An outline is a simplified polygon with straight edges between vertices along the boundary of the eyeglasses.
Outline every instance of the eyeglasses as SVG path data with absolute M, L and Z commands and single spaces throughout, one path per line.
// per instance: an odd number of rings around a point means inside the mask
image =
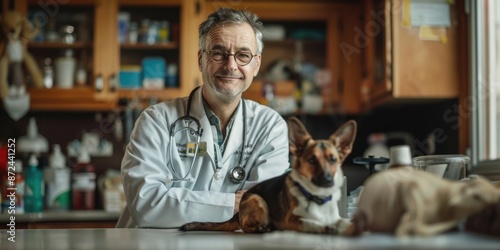
M 240 66 L 244 66 L 250 63 L 255 56 L 251 52 L 247 52 L 239 51 L 233 54 L 229 54 L 227 51 L 221 50 L 215 50 L 207 51 L 203 50 L 203 52 L 207 53 L 212 60 L 218 63 L 224 63 L 228 60 L 229 56 L 234 56 L 234 59 L 236 63 Z

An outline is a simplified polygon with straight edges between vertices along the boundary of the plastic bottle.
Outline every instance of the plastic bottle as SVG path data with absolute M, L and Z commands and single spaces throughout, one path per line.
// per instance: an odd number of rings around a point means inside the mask
M 28 170 L 27 168 L 25 175 L 25 194 L 24 198 L 25 204 L 25 213 L 31 213 L 42 212 L 43 210 L 44 186 L 43 175 L 42 171 L 38 167 L 38 161 L 35 155 L 33 153 L 29 159 Z
M 25 181 L 25 177 L 23 173 L 23 166 L 22 161 L 18 160 L 16 161 L 15 162 L 15 178 L 16 196 L 16 206 L 15 208 L 16 214 L 21 214 L 25 212 L 24 203 L 25 187 L 26 189 Z
M 96 175 L 94 167 L 90 162 L 90 157 L 88 152 L 86 148 L 82 147 L 80 154 L 78 158 L 78 163 L 75 167 L 73 171 L 72 178 L 72 204 L 73 210 L 91 210 L 95 209 L 95 201 L 96 179 Z
M 162 43 L 168 43 L 169 41 L 169 22 L 165 20 L 163 21 L 162 21 L 160 26 L 158 34 L 159 38 L 159 42 Z
M 31 117 L 27 129 L 27 135 L 21 136 L 17 142 L 16 152 L 27 153 L 26 156 L 30 155 L 32 153 L 44 153 L 48 152 L 49 148 L 47 139 L 42 135 L 38 131 L 37 123 L 34 117 Z
M 135 22 L 131 22 L 130 25 L 128 33 L 128 42 L 132 44 L 134 44 L 138 42 L 139 32 L 138 24 Z
M 71 175 L 71 171 L 66 165 L 66 158 L 62 152 L 59 144 L 54 144 L 54 150 L 50 157 L 49 161 L 49 165 L 45 169 L 44 175 L 47 189 L 46 192 L 46 208 L 50 210 L 69 210 L 70 206 Z
M 177 64 L 173 63 L 172 63 L 167 66 L 166 79 L 166 86 L 169 87 L 178 87 L 178 83 L 177 74 L 178 69 Z
M 369 156 L 389 158 L 390 156 L 390 151 L 388 147 L 386 145 L 386 140 L 387 142 L 386 135 L 383 133 L 373 133 L 368 136 L 368 142 L 369 146 L 363 154 L 364 157 L 369 157 Z M 379 164 L 375 165 L 375 169 L 377 172 L 382 171 L 388 168 L 390 164 L 386 163 L 388 164 Z
M 76 64 L 76 60 L 73 55 L 73 49 L 66 49 L 64 57 L 58 57 L 55 61 L 55 78 L 57 87 L 65 89 L 72 88 L 74 84 L 75 76 Z
M 50 89 L 53 87 L 54 77 L 54 69 L 52 64 L 52 60 L 50 57 L 46 57 L 44 61 L 43 76 L 43 84 L 45 88 Z

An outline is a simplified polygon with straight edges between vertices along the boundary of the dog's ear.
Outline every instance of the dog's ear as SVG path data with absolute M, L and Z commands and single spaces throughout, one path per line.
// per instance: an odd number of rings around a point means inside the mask
M 354 120 L 350 120 L 345 123 L 332 134 L 329 139 L 332 141 L 334 145 L 338 148 L 341 160 L 344 160 L 347 155 L 351 153 L 353 144 L 354 143 L 357 131 L 357 124 Z
M 308 141 L 312 138 L 305 127 L 298 118 L 294 117 L 292 117 L 288 119 L 289 136 L 290 152 L 290 153 L 297 156 L 301 154 L 302 154 L 303 151 Z

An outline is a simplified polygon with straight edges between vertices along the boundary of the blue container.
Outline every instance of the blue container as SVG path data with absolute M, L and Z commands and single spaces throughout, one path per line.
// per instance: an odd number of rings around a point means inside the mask
M 147 57 L 143 59 L 142 64 L 143 76 L 144 74 L 144 79 L 160 79 L 161 77 L 163 80 L 166 76 L 166 62 L 164 58 L 158 57 Z
M 141 68 L 139 65 L 126 65 L 128 66 L 123 66 L 120 68 L 119 77 L 119 84 L 120 88 L 140 88 L 142 83 Z
M 143 75 L 142 86 L 146 89 L 162 89 L 165 87 L 166 69 L 166 62 L 164 58 L 158 57 L 145 57 L 142 62 L 142 69 Z
M 42 170 L 38 168 L 38 161 L 35 156 L 36 155 L 31 155 L 29 162 L 29 166 L 25 173 L 25 196 L 24 194 L 25 212 L 28 213 L 35 213 L 43 211 L 44 191 L 44 181 L 43 174 Z

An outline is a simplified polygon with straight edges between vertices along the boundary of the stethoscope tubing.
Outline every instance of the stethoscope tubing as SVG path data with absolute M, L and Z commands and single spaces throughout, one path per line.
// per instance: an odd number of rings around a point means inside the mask
M 194 93 L 201 87 L 199 86 L 192 90 L 188 98 L 187 111 L 187 115 L 179 118 L 170 126 L 170 136 L 169 147 L 168 151 L 171 156 L 168 156 L 173 175 L 179 179 L 175 180 L 171 180 L 172 182 L 185 181 L 191 181 L 185 178 L 190 174 L 193 167 L 195 163 L 199 148 L 200 139 L 203 133 L 200 121 L 196 118 L 190 115 L 191 106 L 192 100 Z M 185 130 L 189 130 L 192 134 L 196 134 L 197 139 L 195 149 L 194 155 L 189 168 L 185 176 L 181 176 L 175 169 L 174 165 L 172 161 L 173 149 L 173 143 L 175 140 L 175 134 Z M 241 189 L 244 183 L 243 179 L 246 179 L 246 171 L 243 167 L 243 161 L 245 148 L 246 136 L 246 105 L 244 100 L 245 99 L 241 98 L 242 104 L 243 125 L 242 144 L 238 166 L 233 168 L 228 172 L 229 178 L 233 183 L 240 183 L 238 190 L 242 190 Z M 194 121 L 196 123 L 197 129 L 194 129 L 190 127 L 186 127 L 176 130 L 177 125 L 178 123 L 186 120 L 190 121 Z M 240 168 L 243 170 L 243 174 L 242 178 L 237 178 L 233 176 L 233 172 L 238 168 Z

